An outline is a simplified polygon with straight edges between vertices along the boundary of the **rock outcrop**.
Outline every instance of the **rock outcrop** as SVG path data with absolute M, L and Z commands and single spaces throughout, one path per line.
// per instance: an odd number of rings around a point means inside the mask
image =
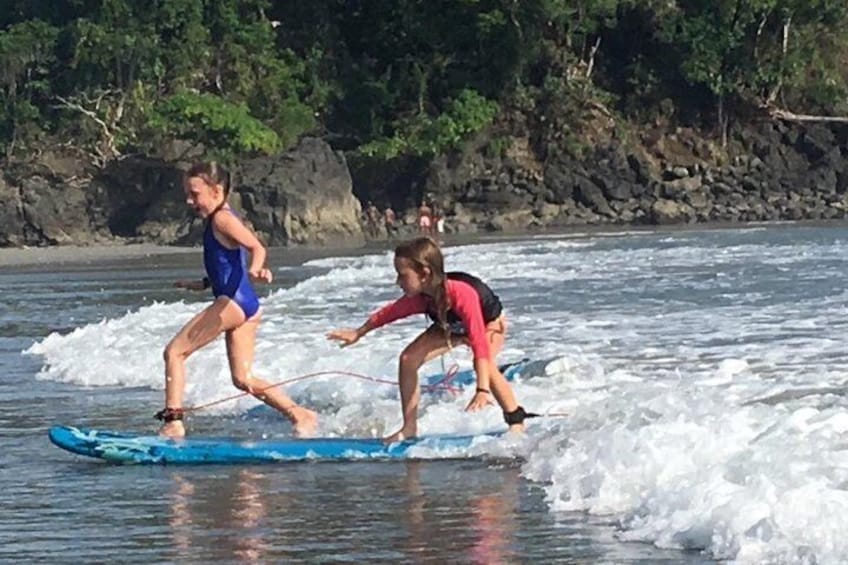
M 0 197 L 5 203 L 0 214 L 0 244 L 9 246 L 74 244 L 81 245 L 110 241 L 142 241 L 163 244 L 191 244 L 199 242 L 202 223 L 185 204 L 181 168 L 176 164 L 148 158 L 126 158 L 112 163 L 104 169 L 84 176 L 70 176 L 40 164 L 9 171 L 0 180 Z M 267 245 L 307 244 L 320 245 L 329 243 L 355 245 L 364 242 L 359 218 L 361 206 L 353 195 L 351 177 L 343 155 L 318 138 L 304 138 L 294 149 L 280 156 L 245 160 L 233 171 L 234 185 L 230 203 L 242 213 Z
M 844 218 L 848 212 L 848 128 L 844 126 L 790 126 L 775 122 L 739 133 L 730 163 L 718 165 L 697 137 L 686 131 L 670 135 L 653 144 L 628 147 L 617 141 L 597 145 L 579 158 L 551 151 L 545 159 L 538 159 L 525 150 L 487 158 L 479 145 L 461 154 L 440 158 L 432 162 L 424 193 L 446 213 L 449 228 L 458 231 L 541 228 L 593 224 L 652 224 L 661 225 L 702 222 L 737 222 Z M 526 147 L 526 140 L 517 139 L 512 144 Z
M 235 172 L 231 201 L 268 245 L 361 245 L 366 237 L 386 237 L 381 225 L 362 230 L 362 203 L 392 204 L 400 223 L 401 233 L 414 233 L 417 207 L 425 198 L 445 217 L 448 232 L 544 229 L 581 225 L 654 224 L 839 219 L 848 216 L 848 125 L 801 125 L 770 121 L 736 131 L 726 151 L 689 129 L 641 132 L 637 141 L 623 142 L 614 135 L 597 136 L 581 151 L 568 151 L 553 145 L 535 146 L 528 133 L 482 134 L 461 150 L 429 162 L 411 161 L 354 167 L 353 176 L 343 155 L 318 138 L 305 138 L 287 154 L 243 161 Z M 5 171 L 0 178 L 0 246 L 82 244 L 110 241 L 143 241 L 164 244 L 193 244 L 199 242 L 202 224 L 185 205 L 179 166 L 161 160 L 129 158 L 111 163 L 106 169 L 85 174 L 60 159 Z
M 311 244 L 354 244 L 364 242 L 360 221 L 361 205 L 353 195 L 351 176 L 344 157 L 320 140 L 306 137 L 294 151 L 281 156 L 251 160 L 246 163 L 237 182 L 237 191 L 241 198 L 242 206 L 257 232 L 267 235 L 267 242 L 272 245 Z

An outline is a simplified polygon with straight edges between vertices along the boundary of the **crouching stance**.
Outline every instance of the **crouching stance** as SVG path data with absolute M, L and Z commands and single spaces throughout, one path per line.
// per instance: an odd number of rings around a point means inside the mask
M 443 256 L 437 244 L 430 237 L 422 237 L 400 244 L 395 251 L 394 266 L 397 273 L 397 283 L 405 296 L 373 313 L 363 325 L 356 329 L 338 329 L 329 333 L 328 338 L 340 341 L 344 347 L 355 343 L 370 331 L 399 319 L 418 313 L 425 313 L 435 322 L 405 347 L 399 358 L 399 381 L 403 420 L 402 428 L 384 439 L 389 443 L 417 436 L 417 414 L 420 397 L 418 370 L 426 362 L 448 352 L 455 343 L 467 344 L 472 349 L 477 383 L 475 394 L 465 409 L 474 413 L 490 404 L 492 395 L 502 409 L 510 431 L 523 431 L 525 418 L 532 417 L 517 402 L 511 387 L 498 368 L 495 359 L 503 347 L 506 329 L 506 319 L 499 299 L 486 284 L 474 276 L 462 272 L 445 273 Z

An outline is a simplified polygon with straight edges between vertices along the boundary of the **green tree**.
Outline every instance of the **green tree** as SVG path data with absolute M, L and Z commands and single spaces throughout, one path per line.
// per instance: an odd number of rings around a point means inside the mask
M 666 23 L 667 40 L 685 51 L 681 69 L 685 77 L 693 84 L 703 84 L 715 96 L 716 118 L 724 145 L 726 140 L 729 117 L 726 107 L 727 96 L 739 93 L 743 83 L 750 55 L 751 26 L 757 22 L 758 10 L 767 9 L 772 0 L 686 0 L 678 2 L 679 10 Z
M 230 162 L 240 155 L 273 154 L 281 148 L 281 141 L 276 132 L 251 115 L 249 110 L 244 104 L 234 104 L 212 94 L 197 94 L 189 92 L 182 92 L 165 99 L 157 105 L 151 117 L 150 124 L 161 137 L 174 136 L 201 144 L 207 148 L 208 153 L 224 161 Z
M 371 2 L 341 2 L 337 0 L 318 0 L 309 3 L 279 2 L 273 13 L 275 18 L 283 19 L 281 42 L 302 56 L 309 51 L 325 54 L 323 60 L 309 68 L 320 69 L 323 84 L 331 84 L 326 123 L 333 138 L 345 140 L 348 146 L 375 143 L 366 152 L 381 145 L 403 151 L 410 150 L 420 142 L 420 132 L 431 130 L 452 102 L 462 97 L 465 90 L 473 91 L 490 100 L 499 98 L 517 85 L 524 58 L 524 41 L 532 42 L 536 26 L 524 22 L 532 11 L 511 0 L 457 0 L 450 2 L 425 2 L 421 0 L 379 0 Z M 291 26 L 284 19 L 291 9 L 296 16 Z
M 215 93 L 237 104 L 244 103 L 252 114 L 273 128 L 281 139 L 284 147 L 290 146 L 298 137 L 315 126 L 313 114 L 315 110 L 301 100 L 308 88 L 303 79 L 306 65 L 289 50 L 277 48 L 275 26 L 265 13 L 271 4 L 265 0 L 218 0 L 207 3 L 207 19 L 210 23 L 212 50 L 212 66 L 207 78 Z
M 756 66 L 752 88 L 763 103 L 769 106 L 780 100 L 785 104 L 802 106 L 815 111 L 830 112 L 844 112 L 846 108 L 845 100 L 848 93 L 844 63 L 848 50 L 848 4 L 831 0 L 773 0 L 764 4 L 760 16 L 753 53 Z
M 846 92 L 844 79 L 838 76 L 840 62 L 835 54 L 844 53 L 848 5 L 834 0 L 682 0 L 677 3 L 678 9 L 665 21 L 664 32 L 670 47 L 683 50 L 681 71 L 691 83 L 705 85 L 715 97 L 717 123 L 725 143 L 732 108 L 728 108 L 727 100 L 736 100 L 746 104 L 772 104 L 782 90 L 820 107 L 833 105 Z
M 425 114 L 418 115 L 407 121 L 398 124 L 396 132 L 392 137 L 379 139 L 363 145 L 359 149 L 359 153 L 364 156 L 388 160 L 401 156 L 432 157 L 451 149 L 458 148 L 463 141 L 492 122 L 499 110 L 497 103 L 486 99 L 473 90 L 463 90 L 447 106 L 444 112 L 432 119 Z
M 162 8 L 163 0 L 148 4 L 122 0 L 103 0 L 89 3 L 88 8 L 64 28 L 61 40 L 62 71 L 57 78 L 57 102 L 61 110 L 60 127 L 78 140 L 79 144 L 87 149 L 96 163 L 101 164 L 121 154 L 125 146 L 137 144 L 138 131 L 146 121 L 146 115 L 161 88 L 168 62 L 160 28 L 166 13 Z M 185 6 L 185 0 L 176 0 L 175 6 Z M 172 16 L 188 15 L 176 10 Z
M 6 148 L 7 154 L 12 152 L 19 141 L 25 140 L 39 131 L 42 116 L 40 110 L 50 98 L 52 91 L 50 76 L 51 68 L 54 62 L 54 49 L 59 29 L 39 20 L 30 20 L 12 25 L 0 33 L 0 130 L 2 137 L 7 141 Z

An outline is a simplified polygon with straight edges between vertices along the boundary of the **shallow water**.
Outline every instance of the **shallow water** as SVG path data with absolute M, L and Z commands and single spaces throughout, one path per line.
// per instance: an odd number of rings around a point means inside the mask
M 203 305 L 206 296 L 176 292 L 168 286 L 173 279 L 199 275 L 199 256 L 151 257 L 99 264 L 0 270 L 4 299 L 0 304 L 0 426 L 4 439 L 0 483 L 5 512 L 0 515 L 0 559 L 12 561 L 280 561 L 700 563 L 716 558 L 748 563 L 840 563 L 848 559 L 848 544 L 843 537 L 848 507 L 845 317 L 848 230 L 837 227 L 789 227 L 724 230 L 593 234 L 498 240 L 446 249 L 448 267 L 475 273 L 489 282 L 506 303 L 511 332 L 501 361 L 526 357 L 549 360 L 542 371 L 524 378 L 515 388 L 527 409 L 570 416 L 535 420 L 524 439 L 473 459 L 168 468 L 113 467 L 66 454 L 47 443 L 46 428 L 56 423 L 151 431 L 162 400 L 162 347 L 181 325 Z M 328 328 L 359 324 L 370 311 L 396 295 L 389 253 L 377 250 L 363 255 L 315 259 L 304 265 L 286 265 L 277 251 L 272 259 L 279 282 L 263 291 L 264 318 L 257 345 L 256 371 L 275 382 L 317 371 L 344 370 L 393 379 L 398 350 L 425 326 L 420 318 L 382 329 L 343 352 L 323 338 Z M 325 376 L 296 383 L 286 390 L 322 413 L 321 434 L 378 437 L 399 423 L 397 392 L 392 386 L 339 376 Z M 256 437 L 286 435 L 289 427 L 275 416 L 245 420 L 254 400 L 239 399 L 200 413 L 191 423 L 193 433 Z M 462 412 L 467 396 L 425 397 L 420 418 L 421 433 L 479 433 L 503 426 L 496 409 L 472 416 Z M 197 405 L 232 395 L 222 344 L 217 343 L 189 360 L 187 402 Z M 471 355 L 458 349 L 424 370 L 437 373 L 453 363 L 468 368 Z

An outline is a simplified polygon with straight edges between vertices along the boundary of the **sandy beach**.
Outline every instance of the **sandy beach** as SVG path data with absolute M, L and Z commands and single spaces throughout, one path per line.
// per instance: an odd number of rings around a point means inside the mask
M 152 244 L 129 244 L 122 245 L 65 246 L 43 247 L 0 248 L 0 272 L 19 271 L 49 271 L 59 266 L 84 269 L 91 268 L 104 268 L 120 264 L 137 266 L 148 261 L 157 265 L 182 265 L 194 262 L 202 269 L 202 247 L 163 246 Z M 274 265 L 296 265 L 315 258 L 372 253 L 389 248 L 378 243 L 359 247 L 281 247 L 268 249 L 268 262 Z
M 202 260 L 202 246 L 170 246 L 142 243 L 140 244 L 102 244 L 87 246 L 17 247 L 0 248 L 0 270 L 8 271 L 22 268 L 28 270 L 48 270 L 57 266 L 81 266 L 110 265 L 124 261 L 136 264 L 152 259 L 159 263 L 180 263 L 196 259 L 199 265 Z M 300 246 L 268 248 L 269 262 L 279 265 L 292 265 L 316 258 L 344 255 L 355 255 L 373 253 L 391 249 L 396 245 L 397 241 L 383 241 L 371 241 L 361 246 Z M 468 235 L 449 237 L 446 243 L 472 243 L 486 239 L 485 234 L 468 234 Z
M 79 264 L 90 264 L 98 262 L 109 262 L 130 259 L 142 259 L 156 256 L 175 255 L 183 255 L 193 253 L 200 253 L 200 248 L 164 246 L 149 244 L 134 244 L 130 245 L 59 246 L 45 247 L 0 248 L 0 268 L 5 269 L 16 267 L 40 267 L 49 268 L 56 265 Z

